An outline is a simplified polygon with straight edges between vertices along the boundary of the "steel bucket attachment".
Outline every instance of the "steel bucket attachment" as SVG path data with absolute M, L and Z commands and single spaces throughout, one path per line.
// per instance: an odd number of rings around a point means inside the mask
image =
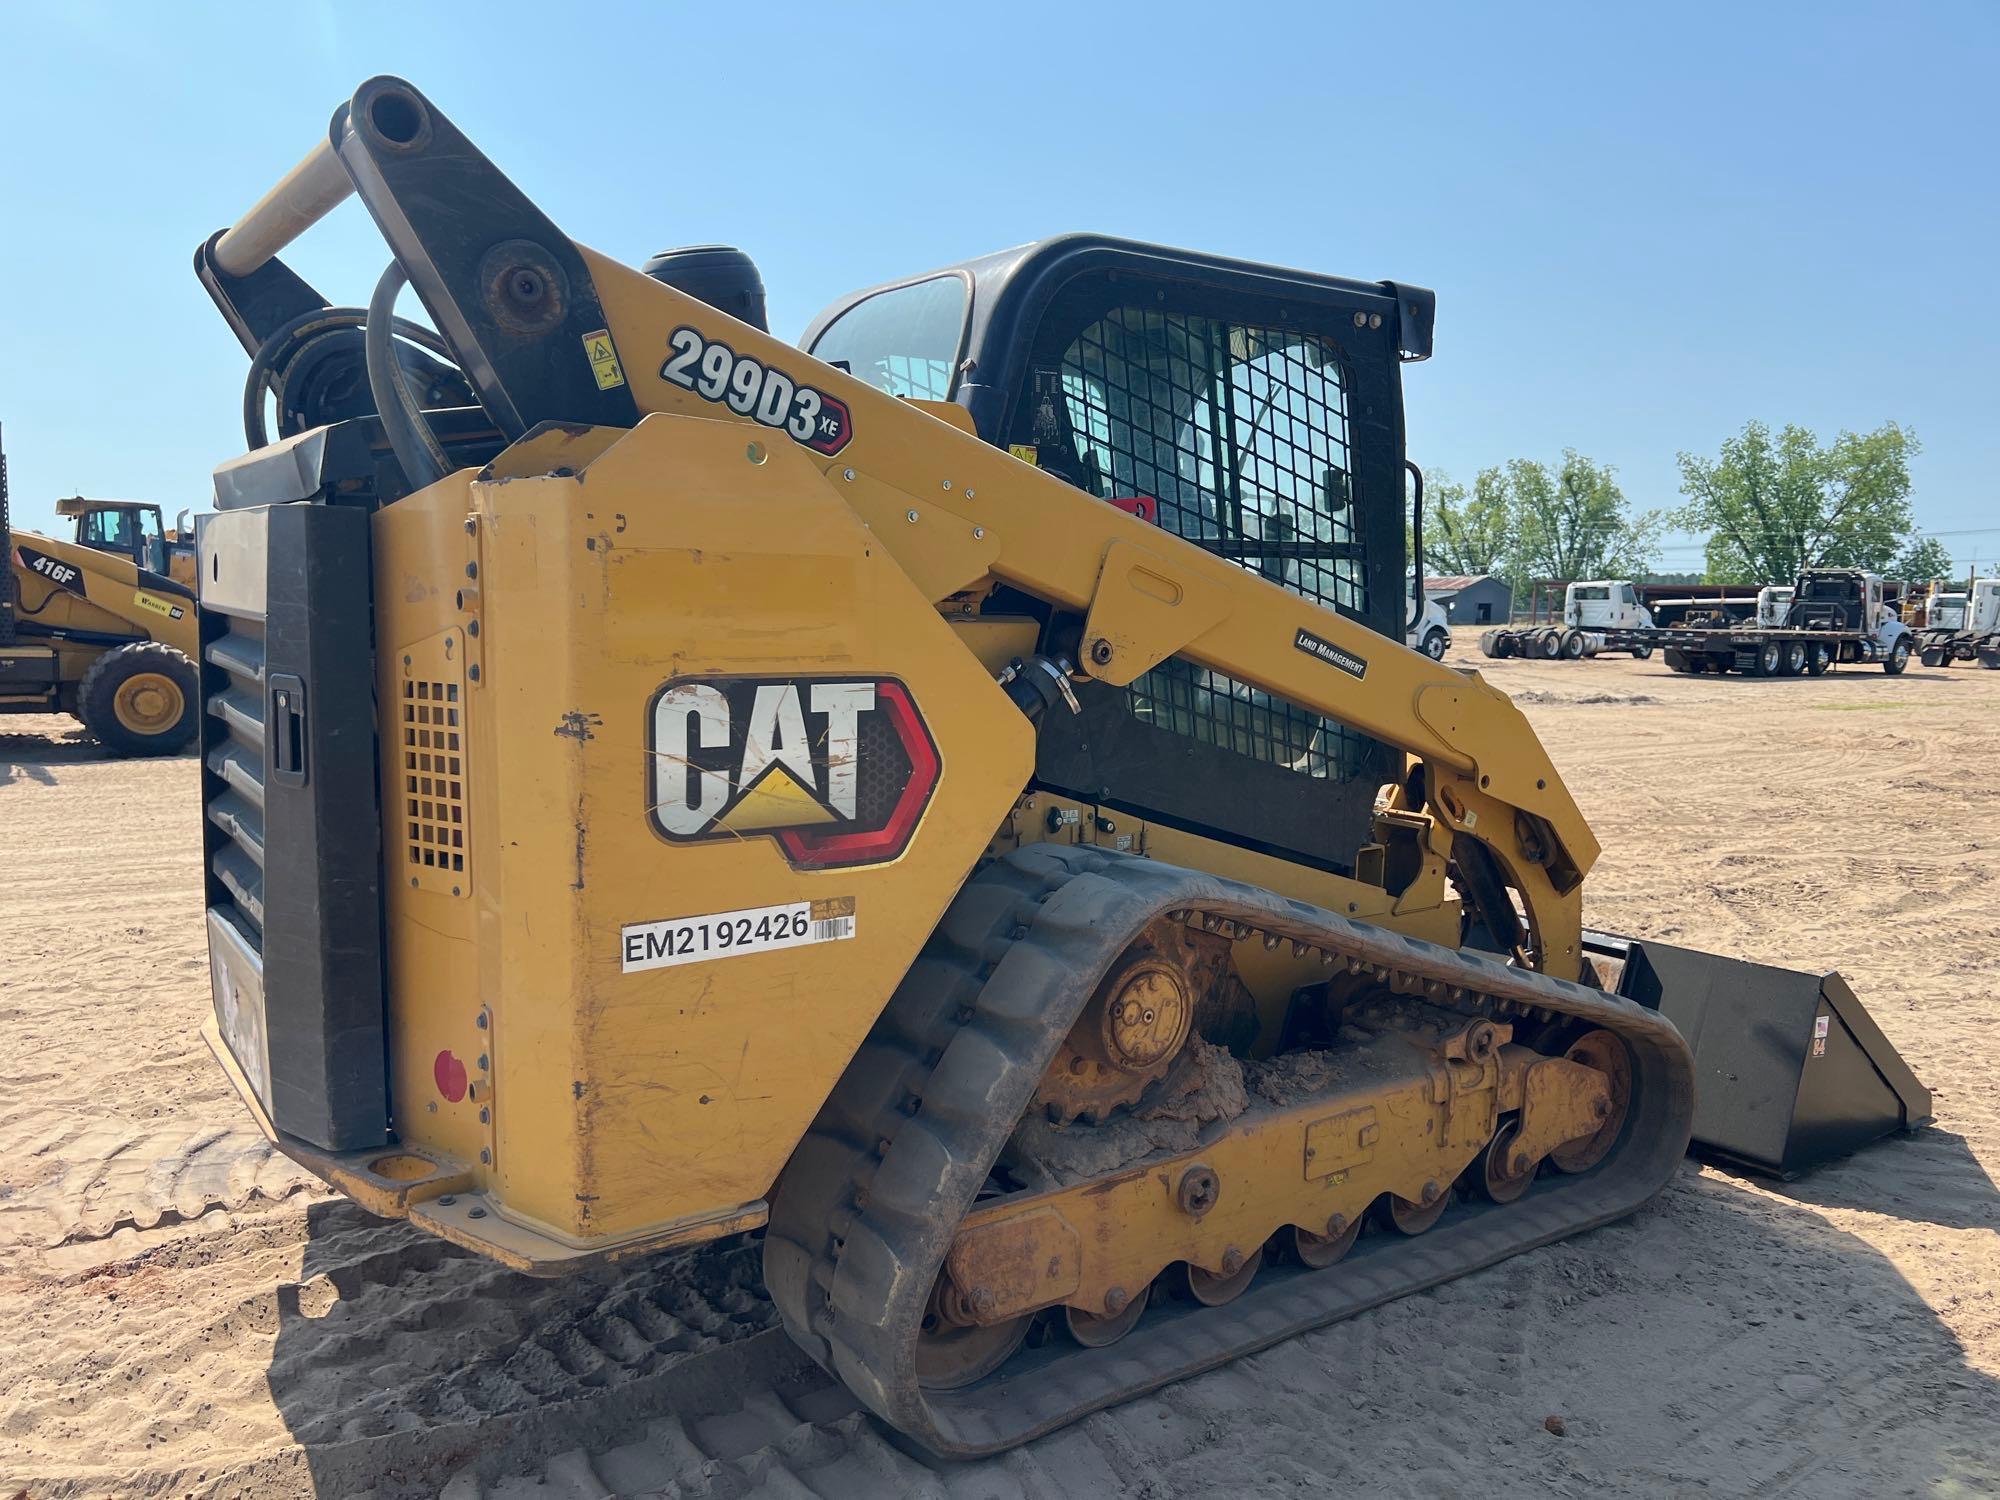
M 1818 976 L 1651 941 L 1591 932 L 1585 944 L 1609 988 L 1668 1017 L 1687 1040 L 1697 1063 L 1693 1150 L 1765 1174 L 1789 1179 L 1897 1131 L 1911 1131 L 1931 1122 L 1931 1098 L 1838 972 Z

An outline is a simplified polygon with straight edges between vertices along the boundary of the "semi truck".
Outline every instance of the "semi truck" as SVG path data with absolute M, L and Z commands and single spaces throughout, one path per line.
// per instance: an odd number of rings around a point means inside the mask
M 1629 653 L 1638 660 L 1650 657 L 1654 648 L 1650 633 L 1654 626 L 1653 616 L 1638 598 L 1634 584 L 1628 580 L 1588 580 L 1567 584 L 1561 621 L 1493 629 L 1481 634 L 1481 652 L 1491 659 L 1517 656 L 1573 660 L 1609 652 Z
M 1758 622 L 1726 628 L 1682 628 L 1650 632 L 1670 670 L 1677 673 L 1739 673 L 1756 676 L 1822 675 L 1837 664 L 1879 663 L 1890 676 L 1902 673 L 1916 650 L 1916 637 L 1884 596 L 1884 582 L 1878 574 L 1851 568 L 1813 568 L 1800 573 L 1781 617 L 1776 614 L 1778 597 L 1775 585 L 1767 602 L 1761 595 Z M 1779 618 L 1777 625 L 1762 624 L 1765 618 Z
M 2000 578 L 1972 579 L 1966 592 L 1942 592 L 1931 595 L 1926 626 L 1916 633 L 1917 650 L 1924 665 L 1933 666 L 1975 661 L 1986 669 L 2000 669 Z

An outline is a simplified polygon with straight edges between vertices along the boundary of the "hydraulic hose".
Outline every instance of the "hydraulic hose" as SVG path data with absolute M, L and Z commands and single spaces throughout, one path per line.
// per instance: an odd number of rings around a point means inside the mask
M 378 282 L 367 310 L 365 332 L 366 369 L 370 390 L 389 441 L 412 489 L 422 489 L 442 478 L 451 466 L 410 391 L 394 350 L 394 305 L 408 277 L 399 263 L 392 261 Z
M 244 388 L 243 417 L 247 451 L 258 449 L 271 442 L 262 407 L 267 390 L 278 391 L 281 404 L 288 369 L 314 339 L 346 331 L 360 333 L 367 321 L 367 310 L 357 307 L 318 308 L 295 316 L 277 329 L 262 344 L 253 357 Z M 435 332 L 400 317 L 394 322 L 395 335 L 445 359 L 456 361 L 449 345 Z

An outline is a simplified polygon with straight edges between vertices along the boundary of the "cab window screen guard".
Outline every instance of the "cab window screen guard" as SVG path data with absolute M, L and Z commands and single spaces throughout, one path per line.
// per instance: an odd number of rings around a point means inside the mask
M 809 352 L 825 362 L 843 364 L 853 375 L 899 397 L 941 401 L 949 399 L 965 328 L 969 292 L 963 277 L 949 273 L 871 295 L 844 312 L 819 335 Z
M 1103 498 L 1150 496 L 1158 502 L 1159 524 L 1321 604 L 1358 612 L 1366 609 L 1366 584 L 1349 496 L 1350 457 L 1344 379 L 1330 341 L 1297 330 L 1242 326 L 1212 318 L 1121 306 L 1080 332 L 1062 359 L 1059 386 L 1087 487 Z
M 1158 524 L 1322 605 L 1357 614 L 1367 607 L 1367 586 L 1350 498 L 1345 385 L 1337 355 L 1326 340 L 1297 330 L 1246 326 L 1208 317 L 1127 305 L 1111 309 L 1079 334 L 1062 358 L 1058 388 L 1085 487 L 1105 499 L 1146 496 L 1157 501 Z M 1370 742 L 1343 726 L 1213 671 L 1175 658 L 1142 675 L 1128 691 L 1131 714 L 1157 727 L 1316 778 L 1348 781 L 1370 764 Z

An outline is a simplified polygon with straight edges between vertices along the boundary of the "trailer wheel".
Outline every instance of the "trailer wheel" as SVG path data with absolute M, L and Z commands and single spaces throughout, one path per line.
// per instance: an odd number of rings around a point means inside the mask
M 1573 660 L 1580 659 L 1585 653 L 1585 639 L 1580 631 L 1571 630 L 1563 633 L 1559 639 L 1559 650 L 1564 659 Z
M 1783 671 L 1784 675 L 1793 676 L 1801 675 L 1805 671 L 1807 658 L 1806 643 L 1794 640 L 1785 645 Z
M 1899 675 L 1906 669 L 1910 656 L 1910 652 L 1907 640 L 1900 637 L 1892 648 L 1888 657 L 1883 664 L 1884 672 L 1889 675 Z
M 1761 676 L 1774 676 L 1780 674 L 1783 657 L 1783 645 L 1775 640 L 1768 640 L 1760 647 L 1757 653 L 1755 663 L 1755 674 Z
M 1653 648 L 1649 645 L 1633 647 L 1631 653 L 1633 659 L 1642 661 L 1650 659 L 1653 654 Z
M 1536 646 L 1539 654 L 1543 659 L 1554 660 L 1560 657 L 1562 649 L 1562 639 L 1559 633 L 1552 630 L 1546 630 L 1537 637 Z
M 1808 674 L 1814 677 L 1824 676 L 1829 670 L 1832 664 L 1832 651 L 1825 643 L 1813 643 L 1809 651 L 1806 667 Z
M 1690 674 L 1693 669 L 1686 654 L 1672 646 L 1663 651 L 1663 660 L 1669 671 L 1678 674 Z

